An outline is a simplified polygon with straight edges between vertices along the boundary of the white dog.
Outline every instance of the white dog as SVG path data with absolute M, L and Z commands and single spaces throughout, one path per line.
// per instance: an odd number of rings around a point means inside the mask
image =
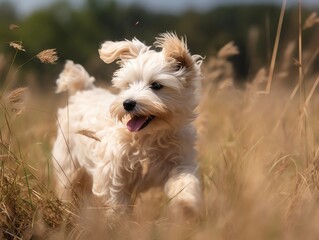
M 198 96 L 201 79 L 200 65 L 202 57 L 195 55 L 190 55 L 184 39 L 180 39 L 174 33 L 165 33 L 160 35 L 154 45 L 160 51 L 156 51 L 145 45 L 137 39 L 116 42 L 108 41 L 104 42 L 99 50 L 100 57 L 104 62 L 109 63 L 117 60 L 120 67 L 114 74 L 112 81 L 113 85 L 120 90 L 119 95 L 115 95 L 106 90 L 93 86 L 94 78 L 89 76 L 82 66 L 68 61 L 57 82 L 57 92 L 68 91 L 70 95 L 68 106 L 58 110 L 58 134 L 53 149 L 54 165 L 57 181 L 57 191 L 60 197 L 66 197 L 66 190 L 72 187 L 76 173 L 85 171 L 89 177 L 85 179 L 89 185 L 90 193 L 97 197 L 103 206 L 108 206 L 111 212 L 117 209 L 127 211 L 133 204 L 137 194 L 155 186 L 162 186 L 174 209 L 178 208 L 198 215 L 201 204 L 201 186 L 197 173 L 196 152 L 194 148 L 196 133 L 192 123 L 196 116 L 195 110 L 198 104 Z

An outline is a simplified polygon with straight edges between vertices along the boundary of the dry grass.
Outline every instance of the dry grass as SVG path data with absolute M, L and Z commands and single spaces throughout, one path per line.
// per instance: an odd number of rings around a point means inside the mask
M 194 222 L 184 219 L 172 222 L 167 211 L 167 199 L 156 189 L 144 194 L 137 202 L 132 215 L 111 221 L 103 216 L 103 210 L 90 207 L 82 200 L 75 197 L 73 205 L 62 203 L 52 194 L 51 159 L 50 150 L 56 129 L 55 105 L 56 101 L 53 96 L 39 99 L 34 96 L 26 105 L 24 95 L 26 89 L 19 89 L 12 92 L 6 91 L 1 95 L 0 142 L 0 238 L 5 239 L 91 239 L 134 239 L 270 239 L 319 239 L 319 173 L 319 119 L 317 86 L 319 82 L 318 72 L 310 74 L 309 67 L 317 56 L 313 56 L 307 61 L 302 61 L 302 51 L 294 52 L 294 46 L 298 46 L 298 42 L 293 42 L 284 49 L 280 49 L 278 45 L 276 51 L 284 52 L 284 59 L 280 62 L 271 60 L 270 68 L 261 68 L 247 84 L 244 90 L 234 87 L 234 73 L 231 63 L 226 59 L 235 54 L 240 54 L 233 43 L 228 44 L 215 56 L 211 56 L 203 66 L 204 74 L 202 100 L 199 117 L 196 123 L 200 136 L 198 143 L 199 159 L 204 189 L 204 213 L 200 222 Z M 11 112 L 17 103 L 25 111 L 18 116 L 15 111 Z M 78 133 L 95 139 L 94 132 L 84 130 Z M 312 27 L 317 18 L 314 14 L 304 26 Z M 287 66 L 287 62 L 293 62 L 293 58 L 299 59 L 297 66 Z M 297 97 L 300 90 L 304 91 L 302 97 Z M 268 94 L 259 94 L 266 89 Z M 294 73 L 288 71 L 294 68 Z

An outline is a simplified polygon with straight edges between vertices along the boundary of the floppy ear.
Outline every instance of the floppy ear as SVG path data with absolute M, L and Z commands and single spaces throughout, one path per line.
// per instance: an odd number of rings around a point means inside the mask
M 110 63 L 117 59 L 125 60 L 135 58 L 142 52 L 144 52 L 147 50 L 147 46 L 135 38 L 131 41 L 128 40 L 115 42 L 111 41 L 107 41 L 102 44 L 99 50 L 99 54 L 101 59 L 106 63 Z
M 194 65 L 194 60 L 190 54 L 187 47 L 186 40 L 183 38 L 179 39 L 175 33 L 168 32 L 161 34 L 157 39 L 156 37 L 156 42 L 154 43 L 156 47 L 161 47 L 165 57 L 168 61 L 172 61 L 176 62 L 178 68 L 184 67 L 188 68 Z

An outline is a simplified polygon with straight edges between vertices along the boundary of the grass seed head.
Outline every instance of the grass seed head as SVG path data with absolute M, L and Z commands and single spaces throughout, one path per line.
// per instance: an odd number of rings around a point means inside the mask
M 93 139 L 97 141 L 102 141 L 94 134 L 96 133 L 90 130 L 85 129 L 83 130 L 79 130 L 77 133 L 87 137 Z
M 15 24 L 10 24 L 9 29 L 11 30 L 15 30 L 19 29 L 19 26 Z
M 56 49 L 47 49 L 45 50 L 44 50 L 37 54 L 36 57 L 43 63 L 55 64 L 58 59 L 57 53 Z
M 29 91 L 27 87 L 21 87 L 10 92 L 6 99 L 10 107 L 11 111 L 15 113 L 17 116 L 22 114 L 25 109 L 27 98 L 28 100 Z
M 20 51 L 24 51 L 25 53 L 25 50 L 22 45 L 22 42 L 12 41 L 9 43 L 10 47 L 11 47 L 15 49 Z
M 240 54 L 239 53 L 238 47 L 235 45 L 233 41 L 232 41 L 228 43 L 221 48 L 218 53 L 218 57 L 221 58 L 225 58 L 223 59 L 236 55 Z
M 319 17 L 318 17 L 316 12 L 313 12 L 305 21 L 303 27 L 304 30 L 312 27 L 316 24 L 319 23 Z

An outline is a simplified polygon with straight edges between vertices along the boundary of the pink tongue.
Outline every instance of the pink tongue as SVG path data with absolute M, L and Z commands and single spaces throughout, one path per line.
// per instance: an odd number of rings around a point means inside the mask
M 147 117 L 139 117 L 135 116 L 127 122 L 127 129 L 132 132 L 136 132 L 139 131 L 143 124 L 147 121 Z

